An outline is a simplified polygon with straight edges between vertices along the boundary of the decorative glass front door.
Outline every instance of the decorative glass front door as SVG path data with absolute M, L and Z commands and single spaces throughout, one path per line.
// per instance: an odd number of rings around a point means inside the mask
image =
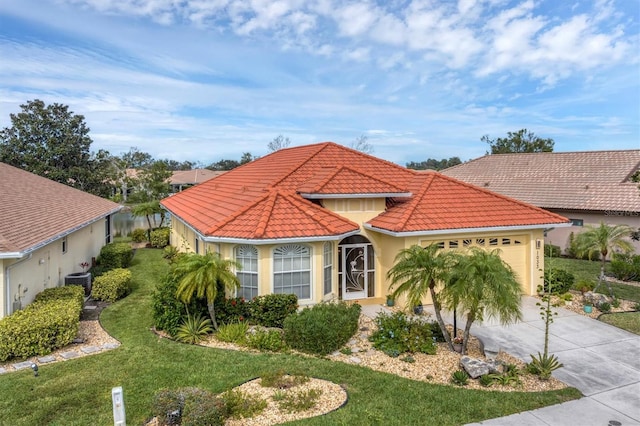
M 354 244 L 339 244 L 340 260 L 339 274 L 341 283 L 341 296 L 343 300 L 361 299 L 373 296 L 374 278 L 374 262 L 373 249 L 370 243 L 359 242 Z M 361 237 L 359 239 L 367 240 Z

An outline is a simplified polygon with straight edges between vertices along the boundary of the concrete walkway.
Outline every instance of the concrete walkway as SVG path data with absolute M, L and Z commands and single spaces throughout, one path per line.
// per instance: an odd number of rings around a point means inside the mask
M 565 366 L 553 372 L 553 376 L 580 390 L 586 396 L 581 399 L 505 417 L 484 421 L 473 425 L 590 425 L 615 426 L 640 425 L 640 336 L 625 331 L 582 315 L 558 307 L 550 328 L 549 352 L 556 355 Z M 534 297 L 523 297 L 523 322 L 503 327 L 497 323 L 487 322 L 473 326 L 471 332 L 483 341 L 486 350 L 495 351 L 502 350 L 527 362 L 531 361 L 530 354 L 542 353 L 544 342 L 544 323 Z M 464 326 L 463 319 L 458 318 L 458 329 Z M 450 315 L 446 321 L 453 321 Z

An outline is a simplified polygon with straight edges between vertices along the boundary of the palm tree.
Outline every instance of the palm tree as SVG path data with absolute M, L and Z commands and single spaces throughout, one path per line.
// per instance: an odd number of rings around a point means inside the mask
M 131 212 L 134 217 L 146 217 L 148 224 L 148 233 L 150 236 L 150 232 L 153 228 L 151 222 L 151 216 L 154 216 L 154 223 L 155 225 L 155 215 L 161 212 L 162 210 L 160 206 L 159 201 L 152 201 L 135 205 L 132 209 Z
M 387 278 L 391 280 L 390 291 L 397 285 L 391 296 L 395 299 L 406 293 L 408 303 L 412 306 L 418 306 L 427 294 L 431 295 L 436 317 L 445 339 L 452 351 L 453 346 L 441 314 L 441 304 L 436 290 L 437 286 L 445 281 L 448 275 L 448 271 L 454 260 L 454 253 L 439 249 L 436 243 L 424 248 L 418 245 L 414 245 L 399 252 L 395 259 L 395 265 L 387 272 Z
M 474 321 L 486 318 L 496 317 L 500 319 L 501 323 L 506 324 L 521 319 L 522 315 L 520 304 L 522 291 L 514 272 L 508 264 L 501 259 L 499 249 L 488 251 L 478 247 L 471 247 L 467 254 L 459 254 L 455 265 L 440 295 L 442 303 L 449 310 L 456 309 L 466 315 L 466 322 L 463 335 L 462 353 L 466 355 L 470 329 Z
M 204 255 L 190 254 L 179 261 L 173 271 L 176 277 L 180 277 L 176 294 L 176 296 L 185 303 L 189 303 L 195 295 L 198 298 L 206 298 L 208 311 L 211 318 L 214 329 L 218 328 L 215 316 L 214 303 L 218 290 L 218 283 L 222 284 L 225 289 L 232 290 L 239 288 L 240 284 L 239 280 L 232 271 L 233 268 L 240 269 L 241 265 L 236 261 L 222 259 L 218 253 L 212 253 L 210 252 Z
M 633 251 L 633 246 L 628 239 L 634 232 L 632 228 L 626 225 L 618 225 L 610 226 L 601 221 L 599 227 L 587 225 L 587 229 L 578 235 L 576 239 L 577 255 L 582 256 L 586 254 L 590 257 L 595 253 L 600 253 L 602 259 L 602 263 L 597 288 L 599 287 L 604 277 L 604 273 L 607 255 L 611 252 L 617 249 L 627 252 Z

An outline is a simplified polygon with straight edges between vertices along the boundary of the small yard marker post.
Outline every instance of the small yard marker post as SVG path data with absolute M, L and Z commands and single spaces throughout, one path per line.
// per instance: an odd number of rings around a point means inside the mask
M 126 426 L 126 420 L 123 393 L 122 387 L 116 387 L 112 389 L 113 414 L 114 420 L 114 426 Z

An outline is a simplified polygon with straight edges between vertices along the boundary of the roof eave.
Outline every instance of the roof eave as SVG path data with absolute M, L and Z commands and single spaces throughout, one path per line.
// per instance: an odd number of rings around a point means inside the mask
M 357 198 L 408 198 L 412 196 L 412 192 L 390 193 L 392 192 L 386 193 L 329 193 L 325 194 L 321 193 L 304 193 L 302 192 L 298 194 L 306 199 L 334 199 Z
M 366 223 L 364 224 L 364 228 L 373 231 L 396 237 L 426 236 L 437 235 L 460 234 L 482 232 L 494 232 L 520 230 L 543 229 L 566 227 L 572 226 L 571 222 L 565 223 L 552 223 L 529 225 L 497 226 L 491 227 L 463 228 L 451 229 L 431 230 L 398 232 L 376 227 Z
M 358 234 L 360 230 L 356 230 L 341 234 L 328 236 L 306 237 L 275 238 L 261 239 L 238 238 L 228 237 L 202 236 L 204 235 L 197 233 L 203 241 L 213 243 L 241 244 L 260 245 L 277 244 L 314 242 L 325 241 L 339 241 L 347 237 Z
M 42 241 L 19 252 L 0 253 L 0 258 L 21 258 L 55 241 L 65 237 L 80 229 L 81 229 L 103 219 L 112 214 L 116 213 L 124 207 L 119 205 L 117 208 L 111 210 L 88 221 L 84 222 Z

